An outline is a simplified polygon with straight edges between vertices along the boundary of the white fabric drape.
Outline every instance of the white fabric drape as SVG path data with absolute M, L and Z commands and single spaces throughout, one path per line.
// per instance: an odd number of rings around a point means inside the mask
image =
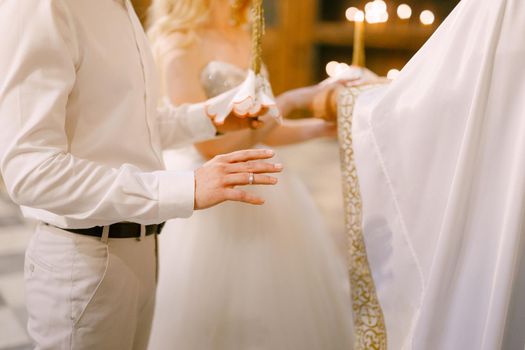
M 391 86 L 366 93 L 360 97 L 354 115 L 354 145 L 363 201 L 364 232 L 370 261 L 387 325 L 389 349 L 523 349 L 525 340 L 525 270 L 523 233 L 525 228 L 525 2 L 521 0 L 463 0 L 429 41 L 411 61 Z

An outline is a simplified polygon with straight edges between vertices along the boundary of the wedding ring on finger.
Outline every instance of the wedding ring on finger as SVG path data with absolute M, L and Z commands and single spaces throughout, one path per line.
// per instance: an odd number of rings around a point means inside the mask
M 253 185 L 255 178 L 254 173 L 249 173 L 248 183 L 249 185 Z
M 259 129 L 259 128 L 261 125 L 261 123 L 257 117 L 253 118 L 250 118 L 250 120 L 249 125 L 250 129 L 255 130 Z

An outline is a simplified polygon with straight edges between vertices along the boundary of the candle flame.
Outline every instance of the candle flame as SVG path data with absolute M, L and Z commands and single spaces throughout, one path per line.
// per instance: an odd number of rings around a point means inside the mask
M 348 64 L 344 63 L 339 63 L 336 67 L 335 71 L 335 75 L 339 75 L 342 74 L 349 69 L 350 69 L 350 66 Z
M 359 11 L 355 14 L 354 19 L 354 21 L 357 22 L 364 22 L 365 18 L 365 13 L 363 11 Z
M 337 69 L 340 63 L 336 61 L 330 61 L 326 66 L 326 73 L 327 73 L 329 77 L 334 77 L 332 76 L 336 75 Z
M 357 13 L 360 10 L 355 7 L 349 7 L 346 11 L 345 15 L 347 20 L 353 22 L 351 21 L 355 21 L 355 17 Z
M 420 15 L 420 20 L 422 24 L 426 25 L 430 25 L 434 23 L 435 19 L 435 17 L 432 11 L 428 10 L 424 10 Z
M 387 78 L 391 80 L 394 80 L 399 76 L 400 72 L 398 69 L 390 69 L 387 74 Z
M 382 0 L 373 0 L 375 1 L 368 2 L 365 6 L 365 14 L 366 12 L 365 18 L 368 23 L 385 23 L 388 19 L 387 4 Z
M 405 20 L 411 18 L 412 14 L 412 10 L 410 6 L 406 4 L 402 4 L 398 6 L 397 11 L 398 17 Z

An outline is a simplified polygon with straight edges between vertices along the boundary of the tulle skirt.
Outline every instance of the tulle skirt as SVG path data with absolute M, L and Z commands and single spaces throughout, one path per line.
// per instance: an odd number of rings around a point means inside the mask
M 333 239 L 324 227 L 322 219 L 310 196 L 299 180 L 285 171 L 279 178 L 279 186 L 248 189 L 265 197 L 267 203 L 260 208 L 231 202 L 205 211 L 196 212 L 191 219 L 169 221 L 160 237 L 159 250 L 160 271 L 155 315 L 150 345 L 151 350 L 175 349 L 186 350 L 344 350 L 352 349 L 352 328 L 350 299 L 344 259 L 335 247 Z M 204 162 L 195 150 L 191 150 L 171 152 L 166 155 L 168 166 L 174 169 L 195 168 Z

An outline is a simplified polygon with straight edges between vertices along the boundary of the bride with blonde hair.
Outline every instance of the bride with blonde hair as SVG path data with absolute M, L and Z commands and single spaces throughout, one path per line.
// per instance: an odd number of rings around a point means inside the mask
M 310 196 L 297 177 L 285 172 L 279 175 L 279 185 L 275 190 L 268 188 L 252 188 L 253 192 L 264 196 L 266 203 L 260 207 L 247 207 L 231 203 L 205 212 L 197 212 L 190 220 L 175 220 L 168 223 L 160 237 L 159 254 L 160 269 L 155 317 L 150 345 L 150 349 L 219 350 L 265 349 L 270 350 L 344 350 L 352 348 L 352 330 L 350 300 L 345 265 Z M 151 8 L 149 33 L 162 78 L 162 92 L 175 105 L 198 103 L 235 87 L 245 79 L 250 61 L 250 36 L 247 30 L 249 0 L 154 0 Z M 193 170 L 217 154 L 262 145 L 277 146 L 306 141 L 315 138 L 335 135 L 335 126 L 320 120 L 286 120 L 281 126 L 270 118 L 263 119 L 264 125 L 258 129 L 238 132 L 198 144 L 191 148 L 165 153 L 167 168 Z M 296 109 L 308 108 L 319 87 L 308 87 L 287 92 L 277 98 L 277 103 L 284 117 Z

